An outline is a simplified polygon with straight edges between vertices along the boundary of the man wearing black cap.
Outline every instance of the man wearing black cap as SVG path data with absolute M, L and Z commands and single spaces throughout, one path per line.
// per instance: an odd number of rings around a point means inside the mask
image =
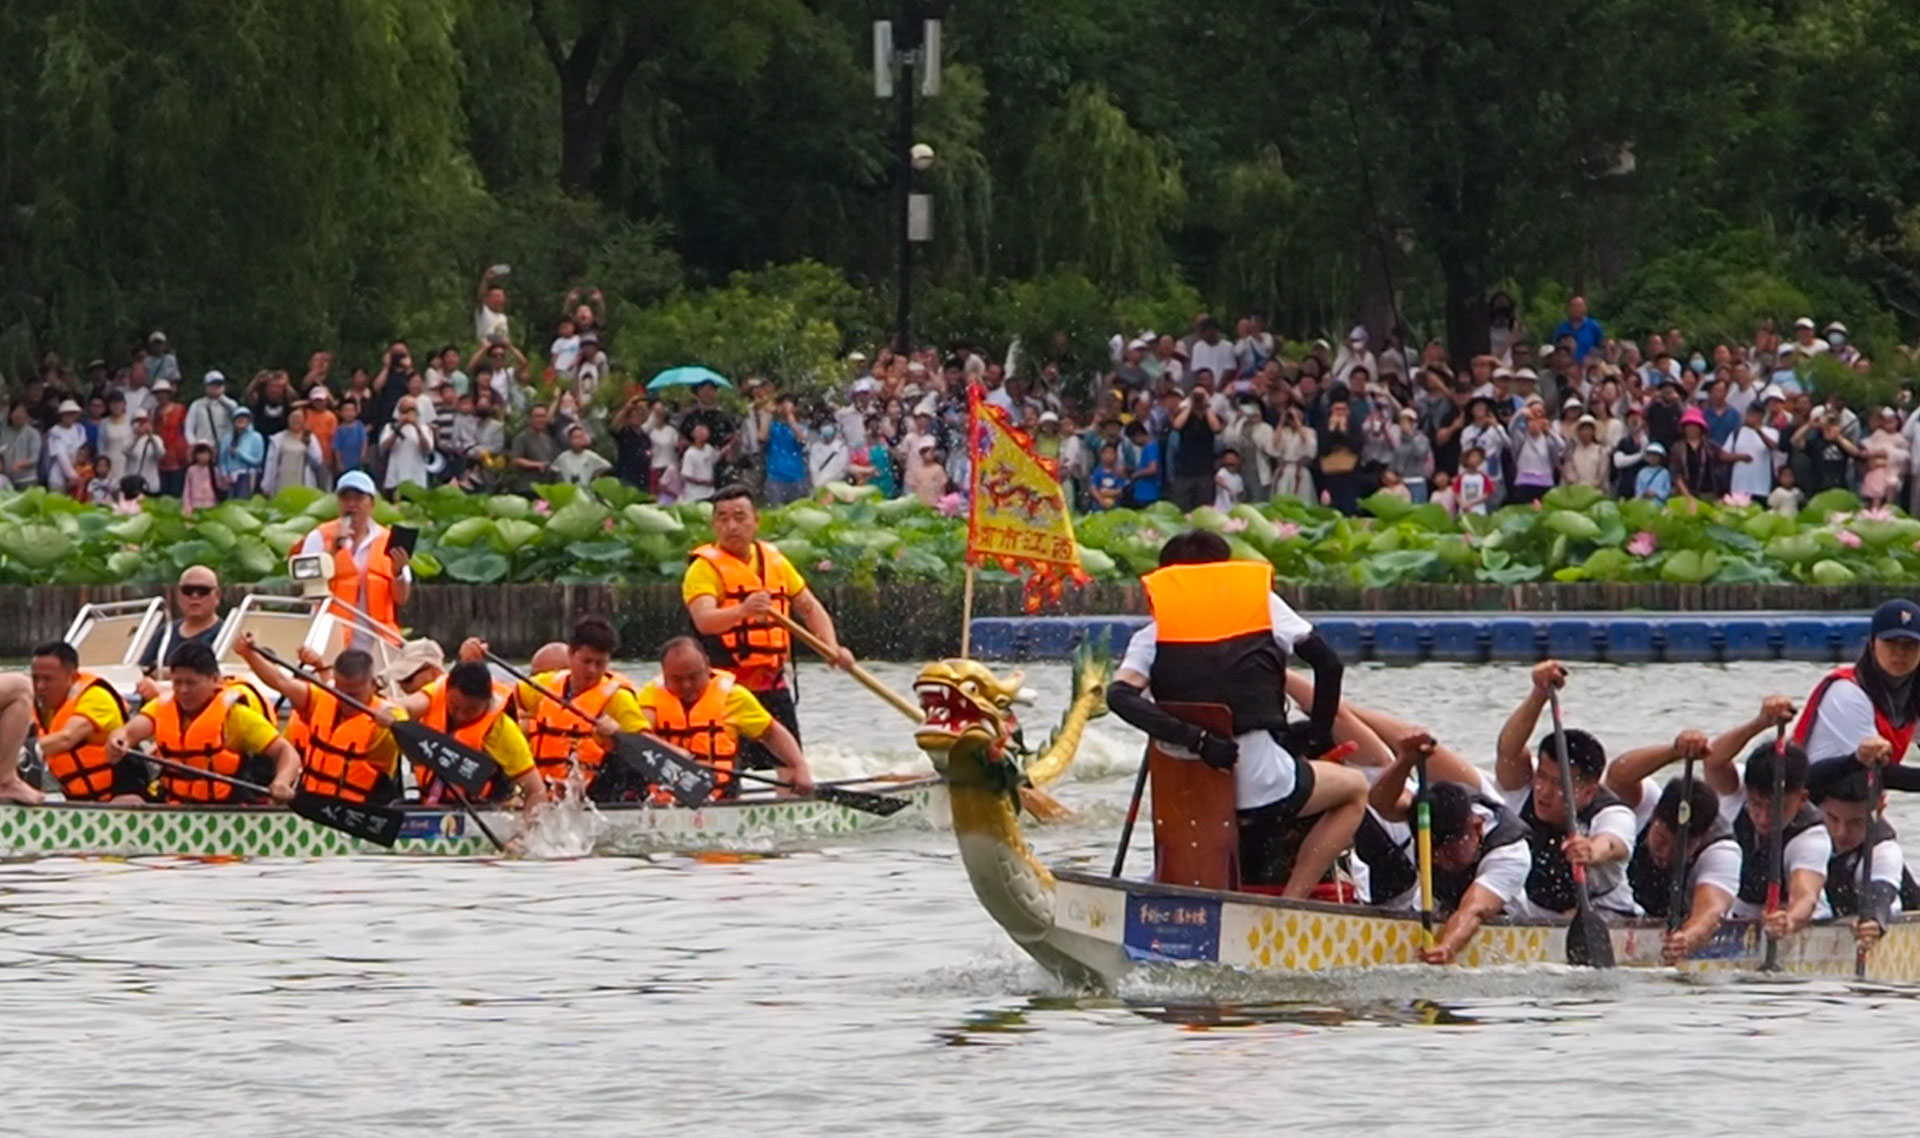
M 1814 760 L 1854 754 L 1865 740 L 1878 737 L 1889 743 L 1892 763 L 1903 759 L 1920 723 L 1920 686 L 1914 682 L 1920 666 L 1920 605 L 1901 597 L 1882 604 L 1873 614 L 1869 644 L 1856 663 L 1833 669 L 1813 690 L 1793 731 L 1793 739 Z
M 1527 825 L 1501 804 L 1453 782 L 1437 781 L 1428 792 L 1436 908 L 1451 912 L 1432 946 L 1421 950 L 1421 958 L 1430 964 L 1450 964 L 1468 944 L 1486 920 L 1499 916 L 1524 895 L 1532 863 Z M 1402 741 L 1401 747 L 1432 747 L 1432 739 L 1421 736 Z
M 1871 788 L 1867 764 L 1885 764 L 1886 747 L 1863 747 L 1864 759 L 1845 756 L 1814 763 L 1808 774 L 1809 798 L 1817 805 L 1832 845 L 1824 894 L 1828 916 L 1855 919 L 1856 937 L 1869 948 L 1886 929 L 1894 913 L 1920 906 L 1920 888 L 1906 868 L 1897 834 L 1884 817 L 1875 817 L 1881 806 Z M 1864 899 L 1862 895 L 1863 861 L 1869 864 Z

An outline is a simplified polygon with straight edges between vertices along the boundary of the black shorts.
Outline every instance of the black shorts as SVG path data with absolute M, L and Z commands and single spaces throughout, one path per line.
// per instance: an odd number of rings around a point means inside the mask
M 1283 885 L 1290 875 L 1294 857 L 1316 819 L 1300 813 L 1311 797 L 1315 784 L 1314 770 L 1310 762 L 1295 757 L 1296 788 L 1287 797 L 1261 807 L 1238 811 L 1240 874 L 1242 884 Z
M 801 737 L 797 716 L 797 708 L 790 688 L 782 687 L 770 691 L 753 693 L 772 718 L 786 728 L 798 743 Z M 762 742 L 742 740 L 741 755 L 747 770 L 767 770 L 779 768 L 783 765 Z

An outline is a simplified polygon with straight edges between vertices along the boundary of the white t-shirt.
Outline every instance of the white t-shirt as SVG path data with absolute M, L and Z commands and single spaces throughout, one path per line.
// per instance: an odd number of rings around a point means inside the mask
M 713 484 L 718 454 L 717 450 L 710 444 L 699 446 L 689 446 L 680 457 L 680 467 L 685 486 L 681 496 L 684 501 L 704 501 L 712 498 L 717 488 Z
M 1297 782 L 1292 757 L 1266 729 L 1238 734 L 1239 755 L 1234 769 L 1236 784 L 1236 805 L 1246 811 L 1277 802 L 1293 794 Z M 1276 595 L 1268 596 L 1274 642 L 1290 653 L 1296 644 L 1312 633 L 1314 627 Z M 1157 624 L 1150 622 L 1131 637 L 1120 669 L 1149 677 L 1157 651 Z M 1193 757 L 1180 749 L 1162 744 L 1164 751 L 1177 757 Z
M 677 429 L 669 423 L 651 429 L 647 432 L 651 451 L 650 464 L 653 469 L 662 471 L 674 468 L 679 465 L 679 454 L 682 441 L 682 437 Z
M 1824 881 L 1833 852 L 1830 834 L 1824 825 L 1813 825 L 1785 844 L 1783 855 L 1785 878 L 1782 883 L 1783 898 L 1788 891 L 1793 873 L 1803 870 L 1816 872 Z M 1746 792 L 1743 788 L 1720 798 L 1720 816 L 1730 827 L 1745 810 Z M 1736 896 L 1730 916 L 1737 919 L 1751 919 L 1764 915 L 1764 906 L 1747 903 Z M 1822 919 L 1831 915 L 1823 893 L 1813 915 L 1815 919 Z
M 581 351 L 581 338 L 577 335 L 566 337 L 556 337 L 550 345 L 550 359 L 555 373 L 571 374 L 575 368 Z
M 1523 839 L 1483 853 L 1475 872 L 1473 884 L 1489 890 L 1503 902 L 1505 915 L 1524 918 L 1536 915 L 1525 895 L 1525 885 L 1532 868 L 1531 844 Z M 1483 833 L 1490 833 L 1499 820 L 1494 812 L 1476 803 L 1471 809 L 1483 822 Z
M 496 332 L 506 334 L 509 330 L 509 318 L 505 312 L 494 312 L 483 304 L 477 307 L 474 315 L 476 340 L 481 343 L 487 343 L 490 335 Z
M 1828 685 L 1817 708 L 1815 719 L 1804 749 L 1810 761 L 1854 754 L 1862 741 L 1879 734 L 1871 701 L 1856 681 L 1840 679 Z M 1894 754 L 1893 761 L 1901 761 L 1902 755 Z
M 1216 493 L 1214 507 L 1221 512 L 1229 512 L 1243 500 L 1245 487 L 1244 478 L 1237 472 L 1222 468 L 1216 471 L 1215 480 Z
M 1750 461 L 1734 463 L 1731 468 L 1730 490 L 1734 493 L 1744 494 L 1756 500 L 1762 500 L 1771 493 L 1773 482 L 1772 443 L 1776 433 L 1764 428 L 1756 429 L 1742 424 L 1729 440 L 1727 448 L 1733 455 L 1751 455 Z
M 1197 374 L 1200 369 L 1205 368 L 1210 370 L 1217 385 L 1228 372 L 1238 371 L 1238 358 L 1233 344 L 1223 338 L 1218 343 L 1210 345 L 1203 340 L 1195 340 L 1189 355 L 1189 374 Z

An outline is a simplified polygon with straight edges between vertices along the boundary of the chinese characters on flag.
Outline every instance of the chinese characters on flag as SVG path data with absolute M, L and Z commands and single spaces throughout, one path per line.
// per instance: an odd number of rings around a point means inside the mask
M 1059 600 L 1066 579 L 1087 580 L 1081 569 L 1065 495 L 1052 463 L 1033 454 L 1030 438 L 1010 422 L 1004 410 L 983 400 L 979 387 L 970 389 L 969 439 L 971 466 L 968 560 L 971 565 L 998 565 L 1013 573 L 1024 567 L 1030 569 L 1024 605 L 1031 613 L 1047 602 Z

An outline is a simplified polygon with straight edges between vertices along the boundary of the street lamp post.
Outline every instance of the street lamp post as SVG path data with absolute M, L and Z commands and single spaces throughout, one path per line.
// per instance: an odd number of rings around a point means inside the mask
M 911 351 L 912 244 L 931 240 L 931 202 L 927 195 L 914 193 L 915 173 L 932 165 L 932 148 L 914 143 L 914 71 L 918 67 L 922 95 L 937 95 L 940 84 L 940 21 L 917 19 L 918 0 L 898 0 L 896 21 L 876 21 L 874 28 L 875 95 L 896 100 L 895 156 L 896 258 L 897 279 L 895 349 L 903 354 Z

